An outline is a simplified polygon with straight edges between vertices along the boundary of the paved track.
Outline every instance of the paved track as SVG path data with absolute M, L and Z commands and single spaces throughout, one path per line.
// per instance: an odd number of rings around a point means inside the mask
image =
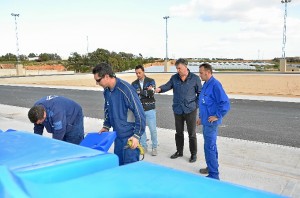
M 221 126 L 219 132 L 220 136 L 254 141 L 270 143 L 295 147 L 300 148 L 300 104 L 298 103 L 275 102 L 242 100 L 231 99 L 231 110 Z M 10 105 L 30 108 L 36 100 L 44 96 L 53 94 L 56 95 L 62 95 L 73 99 L 82 105 L 84 110 L 85 116 L 103 119 L 103 96 L 101 91 L 75 90 L 63 89 L 30 87 L 8 86 L 0 86 L 0 103 Z M 157 125 L 161 128 L 174 129 L 174 121 L 172 109 L 172 96 L 164 95 L 156 95 L 157 105 Z M 199 126 L 196 131 L 202 131 Z

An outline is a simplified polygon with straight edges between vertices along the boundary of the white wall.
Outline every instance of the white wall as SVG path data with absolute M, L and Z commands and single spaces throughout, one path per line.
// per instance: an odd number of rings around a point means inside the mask
M 25 70 L 25 75 L 43 75 L 60 74 L 73 74 L 76 72 L 72 71 L 65 71 L 49 70 Z M 16 76 L 17 74 L 17 73 L 16 69 L 0 69 L 0 76 Z

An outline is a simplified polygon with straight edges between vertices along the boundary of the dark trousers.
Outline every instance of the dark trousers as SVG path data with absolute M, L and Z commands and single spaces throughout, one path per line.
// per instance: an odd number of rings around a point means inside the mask
M 178 152 L 183 153 L 184 141 L 184 122 L 186 122 L 187 126 L 188 133 L 189 139 L 189 146 L 191 154 L 197 154 L 197 146 L 196 127 L 196 123 L 197 109 L 196 109 L 190 113 L 186 114 L 174 114 L 175 118 L 175 124 L 176 130 L 175 139 L 177 150 Z

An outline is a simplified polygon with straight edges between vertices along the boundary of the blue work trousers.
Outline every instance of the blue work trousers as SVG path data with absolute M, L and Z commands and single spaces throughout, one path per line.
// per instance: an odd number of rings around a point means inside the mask
M 151 137 L 152 147 L 153 148 L 157 148 L 158 140 L 157 142 L 157 137 L 156 120 L 156 110 L 154 109 L 146 111 L 145 112 L 146 120 L 146 124 L 149 128 Z M 146 130 L 141 137 L 140 142 L 142 146 L 146 149 L 148 148 L 147 141 L 147 139 Z
M 117 137 L 114 142 L 114 152 L 119 158 L 119 164 L 120 166 L 139 161 L 140 152 L 138 148 L 134 149 L 127 148 L 127 144 L 128 138 L 121 138 Z
M 212 126 L 203 125 L 203 129 L 204 145 L 204 150 L 206 162 L 208 169 L 209 174 L 208 177 L 216 179 L 219 179 L 219 175 L 218 166 L 219 168 L 218 159 L 218 153 L 216 141 L 217 141 L 218 129 L 218 125 L 210 125 Z

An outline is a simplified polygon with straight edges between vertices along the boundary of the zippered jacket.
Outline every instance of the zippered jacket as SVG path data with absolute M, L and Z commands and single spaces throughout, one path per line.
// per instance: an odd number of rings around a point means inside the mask
M 104 109 L 104 113 L 105 115 L 104 120 L 103 127 L 109 129 L 113 126 L 113 130 L 117 132 L 117 137 L 122 138 L 128 138 L 133 136 L 139 139 L 145 131 L 146 122 L 145 115 L 142 105 L 138 96 L 135 89 L 128 83 L 116 77 L 116 83 L 115 87 L 111 90 L 109 88 L 105 88 L 104 93 L 105 102 Z
M 222 123 L 222 118 L 227 114 L 230 109 L 230 103 L 229 99 L 224 90 L 220 82 L 212 76 L 208 81 L 203 84 L 203 86 L 199 99 L 199 117 L 201 120 L 202 125 L 218 125 Z M 215 116 L 219 119 L 218 120 L 213 122 L 212 123 L 208 122 L 208 118 L 211 116 Z
M 76 122 L 83 117 L 83 114 L 82 109 L 80 105 L 74 101 L 67 98 L 61 96 L 51 95 L 42 98 L 35 103 L 35 105 L 41 105 L 45 108 L 46 112 L 46 117 L 45 121 L 41 124 L 34 124 L 34 133 L 36 133 L 42 135 L 44 126 L 49 133 L 61 134 L 62 136 L 66 133 L 71 131 Z
M 140 86 L 139 79 L 135 80 L 132 84 L 136 91 L 137 92 L 142 104 L 144 111 L 155 109 L 155 104 L 154 91 L 156 87 L 154 79 L 150 78 L 149 78 L 145 76 L 143 84 L 143 87 Z M 148 87 L 151 86 L 154 88 L 152 90 L 148 90 Z
M 196 74 L 192 73 L 189 70 L 189 73 L 185 81 L 182 81 L 178 73 L 173 75 L 168 82 L 164 85 L 160 86 L 161 90 L 160 94 L 161 93 L 168 91 L 172 89 L 173 89 L 173 103 L 172 107 L 175 114 L 180 114 L 178 115 L 191 113 L 193 111 L 198 108 L 198 98 L 202 87 L 200 79 Z

